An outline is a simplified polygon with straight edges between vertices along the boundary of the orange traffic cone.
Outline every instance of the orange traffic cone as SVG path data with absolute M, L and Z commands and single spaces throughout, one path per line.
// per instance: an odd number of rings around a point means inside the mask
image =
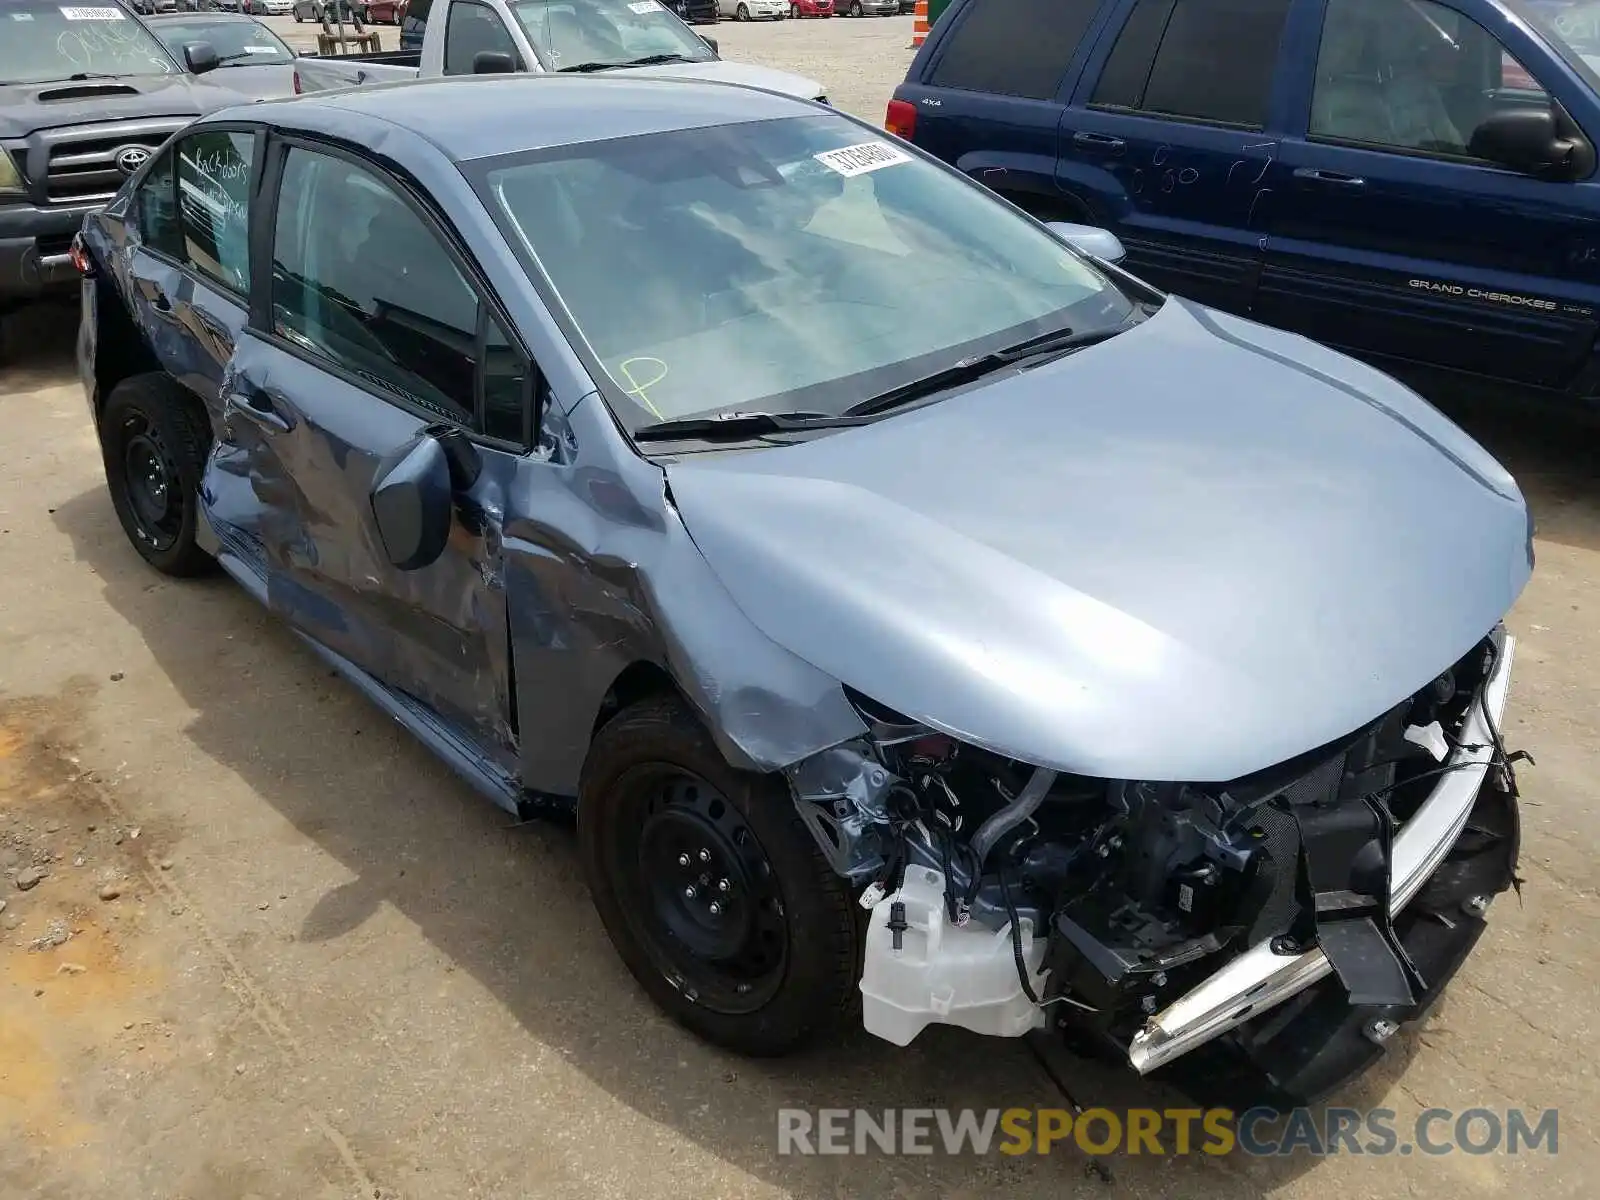
M 914 31 L 911 47 L 916 48 L 923 45 L 930 31 L 929 18 L 928 0 L 916 0 L 914 12 Z

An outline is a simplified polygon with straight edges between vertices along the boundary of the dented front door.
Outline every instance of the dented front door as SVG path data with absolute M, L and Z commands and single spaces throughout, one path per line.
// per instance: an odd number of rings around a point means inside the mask
M 449 544 L 440 559 L 419 570 L 403 571 L 389 565 L 373 516 L 369 493 L 384 456 L 413 441 L 430 422 L 247 332 L 235 356 L 226 420 L 236 446 L 246 450 L 254 492 L 266 505 L 259 525 L 270 606 L 306 634 L 392 688 L 422 702 L 440 722 L 504 768 L 514 769 L 501 538 L 504 488 L 514 472 L 515 456 L 484 447 L 481 473 L 473 487 L 457 496 Z
M 262 508 L 258 532 L 270 606 L 317 642 L 423 706 L 443 732 L 504 769 L 515 769 L 501 540 L 504 490 L 521 456 L 484 439 L 477 442 L 478 474 L 455 498 L 449 544 L 439 559 L 417 570 L 391 566 L 373 516 L 370 492 L 386 459 L 409 448 L 428 426 L 455 426 L 478 438 L 485 425 L 480 402 L 489 389 L 478 364 L 491 353 L 483 301 L 445 236 L 397 180 L 359 154 L 296 144 L 272 147 L 263 207 L 270 234 L 255 239 L 266 255 L 250 326 L 235 350 L 225 404 L 225 421 Z M 517 438 L 524 432 L 519 413 L 512 412 Z

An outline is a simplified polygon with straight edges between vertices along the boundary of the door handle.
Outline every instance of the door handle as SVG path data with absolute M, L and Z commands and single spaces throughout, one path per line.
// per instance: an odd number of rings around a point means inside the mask
M 286 433 L 293 427 L 293 422 L 276 408 L 269 393 L 264 389 L 253 385 L 230 392 L 227 398 L 227 408 L 245 411 L 252 420 Z
M 1295 179 L 1315 184 L 1353 190 L 1364 188 L 1366 182 L 1363 178 L 1336 172 L 1307 167 L 1294 169 L 1293 175 Z
M 1125 148 L 1126 143 L 1123 139 L 1110 135 L 1093 132 L 1078 132 L 1073 135 L 1072 140 L 1075 145 L 1088 149 L 1093 149 L 1113 153 L 1121 153 Z

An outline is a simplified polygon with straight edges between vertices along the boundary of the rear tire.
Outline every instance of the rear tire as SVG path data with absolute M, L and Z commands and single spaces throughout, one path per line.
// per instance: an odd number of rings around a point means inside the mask
M 749 22 L 751 18 L 748 6 L 742 3 L 736 7 L 736 21 Z
M 118 517 L 131 544 L 157 570 L 172 577 L 205 575 L 216 562 L 198 543 L 200 483 L 212 438 L 209 422 L 196 399 L 165 375 L 141 375 L 122 381 L 110 392 L 99 420 L 99 435 L 108 488 Z
M 596 735 L 585 764 L 577 813 L 580 853 L 591 893 L 608 934 L 630 972 L 657 1004 L 681 1024 L 715 1044 L 744 1054 L 766 1056 L 789 1052 L 837 1020 L 854 1003 L 860 960 L 859 926 L 847 884 L 827 866 L 780 778 L 738 771 L 726 763 L 709 735 L 678 697 L 646 699 L 620 713 Z

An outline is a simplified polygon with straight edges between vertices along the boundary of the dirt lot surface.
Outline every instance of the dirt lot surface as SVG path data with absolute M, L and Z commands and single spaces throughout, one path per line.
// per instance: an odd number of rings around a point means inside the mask
M 1595 881 L 1600 580 L 1600 495 L 1593 429 L 1499 410 L 1456 412 L 1517 474 L 1539 517 L 1539 569 L 1510 621 L 1521 641 L 1507 736 L 1539 759 L 1524 771 L 1526 897 L 1497 903 L 1488 936 L 1429 1020 L 1342 1103 L 1393 1107 L 1402 1123 L 1424 1107 L 1560 1107 L 1560 1154 L 1264 1160 L 1114 1156 L 1097 1172 L 1077 1150 L 1023 1158 L 779 1158 L 775 1111 L 781 1106 L 1027 1106 L 1060 1104 L 1057 1087 L 1023 1046 L 935 1029 L 902 1052 L 856 1031 L 797 1060 L 755 1063 L 712 1051 L 658 1016 L 613 955 L 583 889 L 570 832 L 543 825 L 513 829 L 225 580 L 171 583 L 148 570 L 125 542 L 106 497 L 95 441 L 71 364 L 72 313 L 38 309 L 29 320 L 26 359 L 0 373 L 0 1079 L 0 1196 L 96 1200 L 329 1200 L 479 1197 L 1062 1197 L 1551 1197 L 1592 1195 L 1600 1167 L 1596 1128 L 1600 908 Z M 909 20 L 719 29 L 726 52 L 812 73 L 846 106 L 874 119 L 905 61 Z M 1171 1094 L 1080 1064 L 1067 1079 L 1080 1104 L 1173 1103 Z

